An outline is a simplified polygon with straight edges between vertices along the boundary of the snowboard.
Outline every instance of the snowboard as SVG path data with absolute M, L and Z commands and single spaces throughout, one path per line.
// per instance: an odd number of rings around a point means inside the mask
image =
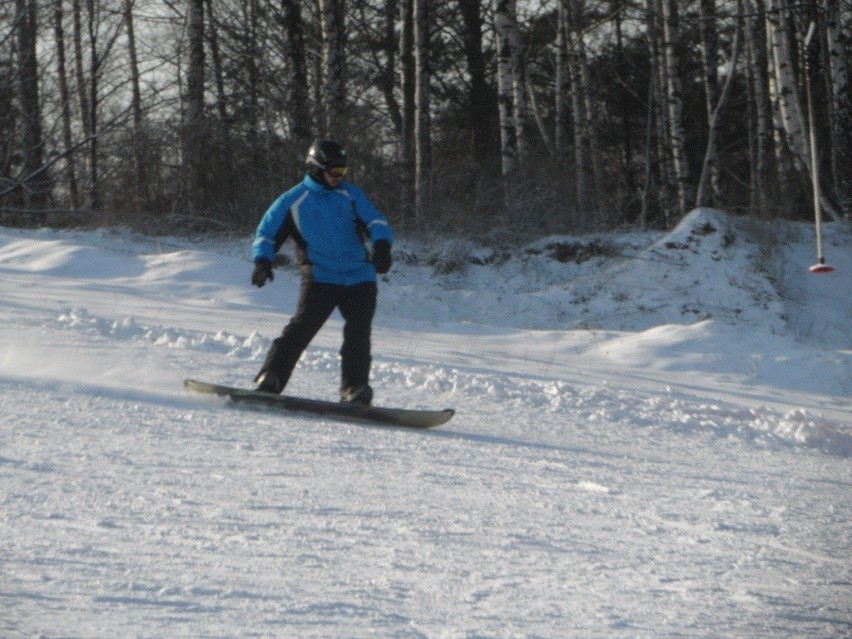
M 236 404 L 252 407 L 260 407 L 315 415 L 342 421 L 359 422 L 379 425 L 427 429 L 446 423 L 454 414 L 454 409 L 434 410 L 423 410 L 356 405 L 301 397 L 275 394 L 209 383 L 193 379 L 184 379 L 185 388 L 194 392 L 226 397 Z

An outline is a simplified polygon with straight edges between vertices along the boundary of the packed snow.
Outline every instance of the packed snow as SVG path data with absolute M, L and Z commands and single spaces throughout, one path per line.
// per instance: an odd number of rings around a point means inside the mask
M 834 274 L 809 274 L 815 257 L 813 225 L 739 218 L 712 209 L 693 210 L 672 233 L 632 232 L 542 239 L 523 247 L 489 247 L 461 239 L 397 242 L 393 270 L 380 283 L 372 381 L 378 405 L 457 409 L 452 422 L 430 432 L 368 426 L 229 406 L 226 401 L 184 392 L 185 376 L 248 388 L 270 344 L 294 310 L 299 274 L 284 266 L 263 290 L 250 287 L 250 239 L 145 238 L 125 231 L 0 230 L 0 499 L 0 637 L 78 638 L 335 637 L 463 638 L 852 637 L 852 232 L 845 222 L 824 225 L 824 249 Z M 337 396 L 341 321 L 335 315 L 301 359 L 287 392 L 326 399 Z

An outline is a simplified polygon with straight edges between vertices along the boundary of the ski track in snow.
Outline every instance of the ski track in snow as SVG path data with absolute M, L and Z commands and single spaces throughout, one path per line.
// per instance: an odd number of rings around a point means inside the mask
M 571 637 L 852 637 L 852 541 L 848 517 L 852 484 L 852 427 L 843 395 L 814 395 L 793 373 L 781 380 L 769 360 L 812 356 L 799 345 L 766 356 L 745 373 L 712 325 L 697 325 L 690 331 L 651 330 L 633 346 L 625 336 L 601 336 L 596 345 L 576 349 L 571 335 L 455 327 L 379 318 L 373 380 L 379 402 L 458 409 L 449 425 L 427 432 L 370 427 L 228 407 L 222 400 L 184 394 L 180 382 L 187 375 L 246 386 L 284 319 L 279 313 L 252 314 L 250 301 L 223 290 L 235 276 L 226 257 L 185 252 L 148 257 L 127 246 L 129 259 L 104 263 L 104 253 L 62 233 L 52 250 L 33 241 L 0 253 L 2 280 L 0 379 L 4 413 L 0 438 L 0 636 L 5 637 Z M 339 322 L 334 321 L 301 360 L 287 392 L 317 396 L 332 394 L 338 370 Z M 722 357 L 717 375 L 692 375 L 685 338 Z M 838 351 L 812 355 L 819 368 L 846 372 Z M 544 360 L 550 338 L 566 341 L 567 364 Z M 607 364 L 613 358 L 633 357 L 632 368 Z M 680 233 L 668 239 L 680 246 L 695 234 Z M 772 343 L 755 334 L 754 352 Z M 539 336 L 540 344 L 514 343 Z
M 842 423 L 802 410 L 782 412 L 765 407 L 745 408 L 691 402 L 667 396 L 637 397 L 636 393 L 595 387 L 577 389 L 562 380 L 533 380 L 486 372 L 470 372 L 435 364 L 428 366 L 383 362 L 378 355 L 373 374 L 374 385 L 383 389 L 396 389 L 395 394 L 408 397 L 415 388 L 435 397 L 445 396 L 450 403 L 463 397 L 475 401 L 485 397 L 504 408 L 511 407 L 546 411 L 588 423 L 626 421 L 636 426 L 662 427 L 685 433 L 705 431 L 717 437 L 734 436 L 760 444 L 797 445 L 821 449 L 843 457 L 852 456 L 852 436 Z M 138 324 L 131 316 L 118 321 L 92 316 L 84 309 L 72 309 L 57 318 L 59 326 L 115 340 L 141 340 L 161 347 L 196 350 L 244 361 L 237 367 L 242 371 L 255 368 L 266 354 L 271 341 L 255 332 L 248 336 L 239 336 L 223 331 L 213 334 L 171 327 L 148 327 Z M 299 364 L 300 369 L 334 376 L 339 366 L 339 357 L 335 351 L 313 347 L 306 352 Z M 227 381 L 236 385 L 245 383 L 244 379 L 235 378 Z

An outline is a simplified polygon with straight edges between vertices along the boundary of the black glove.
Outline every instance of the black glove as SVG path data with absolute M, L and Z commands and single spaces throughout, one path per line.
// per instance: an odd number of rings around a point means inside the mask
M 265 258 L 260 258 L 256 263 L 251 278 L 251 283 L 260 288 L 265 284 L 267 280 L 272 281 L 274 278 L 271 261 Z
M 389 242 L 385 240 L 378 240 L 373 244 L 372 263 L 373 263 L 377 273 L 381 275 L 387 273 L 390 269 L 392 262 L 391 251 L 391 247 Z

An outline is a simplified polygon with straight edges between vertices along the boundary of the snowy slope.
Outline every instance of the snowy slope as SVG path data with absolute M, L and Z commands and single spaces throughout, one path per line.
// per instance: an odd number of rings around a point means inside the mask
M 0 637 L 852 637 L 852 535 L 848 521 L 852 483 L 852 234 L 847 226 L 826 224 L 825 253 L 837 273 L 813 276 L 813 229 L 809 225 L 759 222 L 698 209 L 671 233 L 547 238 L 521 249 L 488 249 L 453 239 L 425 247 L 406 240 L 396 246 L 397 263 L 380 287 L 373 378 L 378 403 L 457 408 L 455 419 L 435 432 L 415 433 L 226 408 L 222 402 L 186 395 L 180 381 L 189 375 L 246 386 L 294 305 L 298 276 L 283 269 L 265 289 L 250 288 L 248 242 L 140 238 L 126 233 L 0 230 L 0 389 L 4 411 L 0 431 Z M 332 399 L 337 383 L 340 322 L 334 317 L 301 360 L 288 391 Z

